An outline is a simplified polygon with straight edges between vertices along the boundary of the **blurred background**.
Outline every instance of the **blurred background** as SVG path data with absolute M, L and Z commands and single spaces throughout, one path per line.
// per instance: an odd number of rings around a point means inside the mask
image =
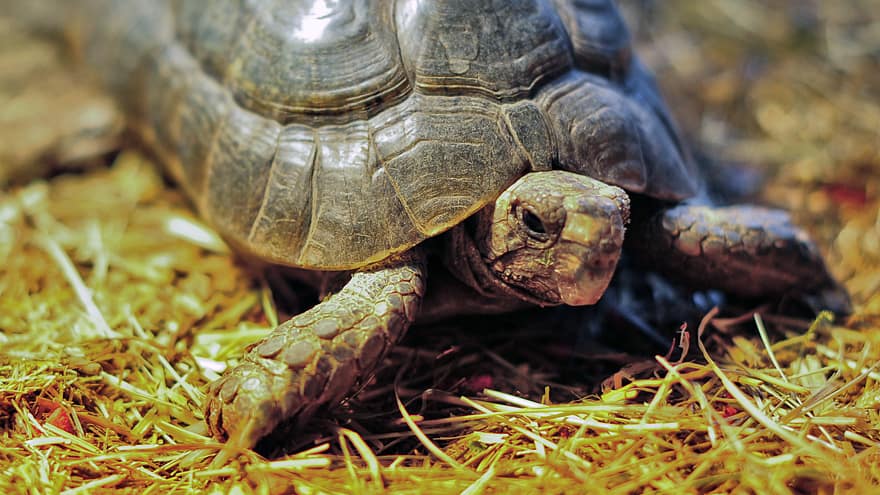
M 758 195 L 763 202 L 788 208 L 800 224 L 809 228 L 829 254 L 831 267 L 853 293 L 860 318 L 876 318 L 880 309 L 880 217 L 880 0 L 809 1 L 805 0 L 701 0 L 620 0 L 643 61 L 652 68 L 670 107 L 698 158 L 707 164 L 722 162 L 735 176 L 721 178 L 722 182 L 734 182 L 743 195 Z

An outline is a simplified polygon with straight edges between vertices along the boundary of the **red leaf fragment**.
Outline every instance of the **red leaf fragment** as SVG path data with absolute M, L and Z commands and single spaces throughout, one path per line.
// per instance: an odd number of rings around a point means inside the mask
M 487 374 L 480 374 L 468 378 L 463 385 L 466 389 L 472 392 L 480 392 L 487 388 L 493 388 L 494 380 L 492 376 Z
M 62 403 L 44 398 L 36 398 L 37 410 L 35 416 L 44 424 L 50 424 L 68 433 L 73 434 L 75 433 L 73 422 L 70 415 L 70 411 Z
M 864 186 L 859 186 L 843 183 L 830 183 L 823 185 L 823 190 L 834 203 L 857 207 L 864 206 L 868 200 L 867 193 Z

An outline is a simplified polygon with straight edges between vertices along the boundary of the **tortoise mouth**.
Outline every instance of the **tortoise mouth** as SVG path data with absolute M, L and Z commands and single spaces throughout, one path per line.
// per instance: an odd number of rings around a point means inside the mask
M 493 278 L 493 285 L 503 288 L 505 295 L 518 298 L 529 303 L 537 305 L 542 307 L 547 306 L 555 306 L 568 303 L 563 298 L 559 289 L 552 279 L 529 279 L 529 286 L 525 286 L 522 281 L 511 275 L 506 271 L 500 271 L 492 269 L 492 262 L 484 260 L 483 268 L 489 277 Z
M 580 306 L 596 304 L 605 292 L 616 268 L 617 258 L 603 262 L 597 265 L 589 264 L 569 254 L 558 257 L 557 266 L 554 270 L 558 283 L 557 292 L 562 303 L 572 306 Z

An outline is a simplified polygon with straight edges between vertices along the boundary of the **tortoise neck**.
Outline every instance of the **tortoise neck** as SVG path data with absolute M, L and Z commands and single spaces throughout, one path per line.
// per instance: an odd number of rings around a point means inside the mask
M 473 289 L 482 296 L 491 299 L 521 301 L 541 306 L 547 306 L 548 302 L 537 298 L 526 292 L 510 285 L 500 279 L 489 269 L 488 265 L 474 238 L 473 228 L 469 228 L 469 221 L 458 225 L 447 233 L 447 241 L 444 248 L 443 259 L 444 264 L 450 273 L 461 282 Z

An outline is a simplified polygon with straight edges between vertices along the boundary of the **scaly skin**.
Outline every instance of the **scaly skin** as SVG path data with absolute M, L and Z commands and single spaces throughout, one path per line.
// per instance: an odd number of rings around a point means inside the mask
M 624 190 L 589 177 L 561 170 L 528 173 L 503 192 L 496 201 L 492 209 L 486 209 L 478 215 L 474 240 L 480 255 L 466 268 L 476 277 L 475 285 L 486 293 L 505 294 L 505 297 L 522 299 L 540 305 L 566 304 L 575 306 L 595 303 L 602 295 L 610 282 L 621 253 L 625 229 L 629 216 L 629 199 Z M 457 248 L 462 251 L 447 257 L 447 265 L 454 271 L 461 272 L 462 268 L 454 266 L 464 261 L 466 249 Z
M 265 338 L 250 346 L 247 353 L 238 365 L 227 370 L 209 391 L 206 409 L 206 421 L 211 432 L 216 438 L 226 439 L 234 446 L 251 447 L 283 421 L 293 418 L 305 422 L 321 405 L 337 403 L 361 381 L 367 378 L 386 353 L 402 336 L 415 318 L 425 289 L 425 256 L 421 250 L 415 249 L 354 273 L 351 279 L 340 291 L 309 310 L 280 325 Z
M 818 250 L 803 230 L 792 224 L 788 213 L 781 210 L 748 205 L 721 207 L 683 204 L 660 212 L 642 225 L 633 227 L 631 233 L 634 238 L 632 244 L 650 267 L 655 268 L 694 287 L 716 288 L 742 297 L 778 296 L 786 293 L 797 294 L 818 293 L 824 291 L 822 304 L 841 312 L 847 312 L 848 298 L 845 292 L 837 286 L 827 269 Z

